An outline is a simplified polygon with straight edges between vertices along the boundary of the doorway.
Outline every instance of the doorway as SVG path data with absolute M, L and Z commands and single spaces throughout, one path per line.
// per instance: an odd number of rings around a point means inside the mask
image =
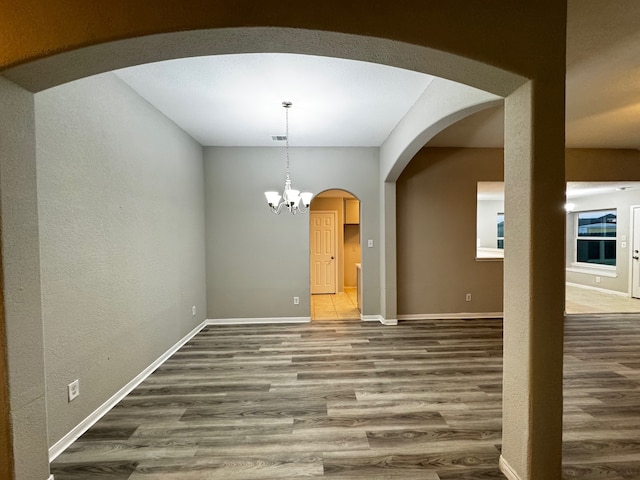
M 640 206 L 633 206 L 631 218 L 632 220 L 632 254 L 631 263 L 632 261 L 631 270 L 631 296 L 635 298 L 640 298 Z
M 355 196 L 344 190 L 333 189 L 325 191 L 315 196 L 310 206 L 310 271 L 311 315 L 312 320 L 340 320 L 361 318 L 358 290 L 358 274 L 361 266 L 360 225 L 360 202 Z

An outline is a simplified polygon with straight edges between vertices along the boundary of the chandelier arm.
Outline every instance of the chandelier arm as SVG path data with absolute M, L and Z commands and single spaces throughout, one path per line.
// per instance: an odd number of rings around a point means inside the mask
M 285 203 L 281 201 L 277 206 L 275 206 L 272 204 L 269 205 L 272 213 L 278 215 L 281 213 L 282 207 L 284 204 Z

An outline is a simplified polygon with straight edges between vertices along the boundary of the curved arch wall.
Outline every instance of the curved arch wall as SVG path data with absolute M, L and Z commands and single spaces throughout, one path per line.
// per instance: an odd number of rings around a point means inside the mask
M 326 2 L 310 4 L 287 2 L 260 9 L 253 1 L 133 3 L 122 0 L 100 4 L 66 0 L 50 3 L 27 0 L 13 5 L 0 22 L 0 71 L 13 82 L 0 81 L 2 105 L 12 105 L 0 115 L 0 135 L 12 138 L 0 147 L 3 160 L 2 181 L 3 263 L 10 400 L 14 432 L 1 440 L 12 446 L 17 478 L 46 478 L 44 391 L 37 378 L 44 370 L 37 333 L 43 331 L 38 313 L 22 311 L 7 303 L 19 285 L 23 294 L 39 298 L 39 278 L 10 269 L 12 259 L 30 259 L 37 271 L 38 241 L 21 220 L 38 217 L 34 173 L 36 158 L 32 92 L 113 68 L 180 56 L 233 52 L 277 51 L 329 55 L 379 62 L 427 72 L 506 97 L 506 211 L 512 217 L 510 246 L 505 259 L 505 328 L 505 371 L 502 469 L 513 479 L 559 479 L 561 424 L 562 309 L 563 247 L 552 240 L 563 236 L 564 217 L 561 211 L 563 191 L 565 5 L 560 2 L 515 3 L 507 0 L 496 2 L 386 2 Z M 380 183 L 380 237 L 395 229 L 394 183 Z M 381 242 L 381 269 L 392 262 L 396 239 Z M 27 331 L 34 334 L 35 349 L 27 352 L 17 347 Z M 393 314 L 393 292 L 380 294 L 389 313 Z M 532 227 L 544 218 L 546 231 L 542 232 Z M 394 271 L 382 276 L 392 286 Z M 6 420 L 10 411 L 0 408 L 0 414 Z M 35 371 L 35 377 L 25 377 L 25 371 Z M 13 474 L 7 466 L 3 476 Z M 14 126 L 24 126 L 17 135 Z

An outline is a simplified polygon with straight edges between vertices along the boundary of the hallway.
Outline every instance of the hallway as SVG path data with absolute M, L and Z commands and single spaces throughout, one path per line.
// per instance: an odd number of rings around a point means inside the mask
M 311 316 L 312 320 L 332 320 L 361 319 L 361 314 L 357 307 L 357 293 L 355 287 L 345 287 L 345 291 L 335 294 L 329 294 L 311 295 Z

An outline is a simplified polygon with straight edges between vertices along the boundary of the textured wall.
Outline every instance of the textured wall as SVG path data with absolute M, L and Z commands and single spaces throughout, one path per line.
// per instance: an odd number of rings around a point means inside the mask
M 206 212 L 207 238 L 207 301 L 209 318 L 304 317 L 310 316 L 309 291 L 309 215 L 292 215 L 285 213 L 275 217 L 268 209 L 263 192 L 272 189 L 282 190 L 284 182 L 284 150 L 280 148 L 237 148 L 214 147 L 205 149 Z M 361 199 L 362 211 L 361 225 L 363 238 L 374 240 L 376 247 L 363 249 L 364 301 L 366 314 L 379 314 L 379 253 L 377 249 L 379 235 L 378 148 L 292 148 L 291 153 L 291 174 L 294 187 L 309 190 L 315 193 L 330 189 L 345 189 Z M 300 296 L 300 305 L 294 307 L 292 300 L 294 296 Z
M 258 8 L 250 1 L 197 2 L 192 9 L 173 3 L 123 2 L 93 4 L 67 1 L 52 3 L 30 0 L 16 3 L 1 20 L 0 67 L 23 64 L 24 71 L 13 70 L 13 78 L 34 89 L 106 70 L 117 64 L 123 66 L 186 54 L 209 53 L 217 46 L 229 52 L 274 50 L 332 54 L 425 70 L 503 95 L 511 93 L 523 80 L 505 72 L 516 72 L 535 81 L 536 95 L 517 95 L 506 112 L 507 123 L 519 128 L 507 131 L 507 164 L 513 163 L 540 174 L 543 181 L 530 204 L 536 215 L 548 216 L 561 202 L 561 165 L 563 134 L 566 6 L 565 2 L 431 2 L 411 1 L 407 9 L 388 2 L 355 2 L 345 7 L 345 2 L 286 3 L 270 9 Z M 557 407 L 536 417 L 539 434 L 529 437 L 521 425 L 505 415 L 505 433 L 503 453 L 523 479 L 528 480 L 532 471 L 541 478 L 551 478 L 561 470 L 557 454 L 548 462 L 528 445 L 536 441 L 560 452 L 560 441 L 545 439 L 547 418 L 556 416 Z M 560 279 L 559 268 L 536 261 L 526 268 L 531 256 L 527 254 L 520 263 L 513 261 L 514 278 L 523 277 L 523 286 L 508 303 L 513 318 L 527 301 L 536 303 L 534 319 L 554 322 L 562 314 L 559 300 L 542 281 L 547 274 Z M 519 374 L 528 377 L 532 370 L 539 378 L 560 371 L 539 360 L 538 354 L 508 357 L 509 370 L 505 372 L 505 385 L 515 385 L 507 391 L 526 401 L 532 397 L 513 380 Z M 292 27 L 308 34 L 260 30 L 249 39 L 233 30 L 219 42 L 208 42 L 188 34 L 172 36 L 152 34 L 165 32 L 240 27 L 248 25 Z M 562 352 L 561 342 L 542 344 L 532 337 L 532 353 Z M 389 311 L 395 312 L 395 268 L 383 271 L 392 291 L 383 302 L 394 302 Z M 527 253 L 524 247 L 529 237 L 523 229 L 513 228 L 517 253 Z M 318 31 L 353 33 L 328 45 Z M 395 237 L 376 244 L 390 246 L 385 262 L 395 257 Z M 504 343 L 520 347 L 520 339 L 508 329 Z M 508 398 L 504 407 L 521 415 L 520 404 Z M 553 407 L 561 406 L 561 394 L 545 395 Z M 363 36 L 394 39 L 399 42 L 372 42 Z M 149 42 L 110 42 L 137 36 Z M 395 231 L 395 218 L 388 222 L 385 214 L 384 227 Z M 525 213 L 527 203 L 521 202 L 511 211 Z M 551 465 L 545 470 L 534 470 L 535 463 Z M 508 435 L 513 430 L 525 433 L 516 438 Z M 541 363 L 536 370 L 527 369 L 533 363 Z M 103 43 L 94 49 L 80 48 Z M 544 243 L 535 238 L 535 248 Z M 522 221 L 533 223 L 525 214 Z M 68 51 L 57 58 L 52 55 Z
M 110 73 L 60 86 L 36 95 L 37 169 L 41 248 L 42 298 L 44 323 L 49 442 L 53 444 L 202 321 L 205 317 L 204 188 L 202 178 L 202 149 L 198 144 Z M 67 385 L 75 379 L 80 379 L 80 398 L 67 403 Z M 199 314 L 192 316 L 191 309 L 194 304 Z
M 502 311 L 502 262 L 476 261 L 476 190 L 478 181 L 501 181 L 503 173 L 502 149 L 425 148 L 418 153 L 399 178 L 397 185 L 398 314 L 418 314 Z M 472 293 L 472 302 L 465 302 L 465 293 Z
M 0 128 L 8 132 L 0 139 L 0 191 L 4 312 L 6 324 L 9 387 L 16 479 L 45 479 L 48 473 L 46 430 L 42 428 L 46 421 L 44 375 L 43 340 L 40 295 L 40 274 L 38 234 L 38 213 L 36 187 L 36 161 L 33 95 L 0 77 Z

